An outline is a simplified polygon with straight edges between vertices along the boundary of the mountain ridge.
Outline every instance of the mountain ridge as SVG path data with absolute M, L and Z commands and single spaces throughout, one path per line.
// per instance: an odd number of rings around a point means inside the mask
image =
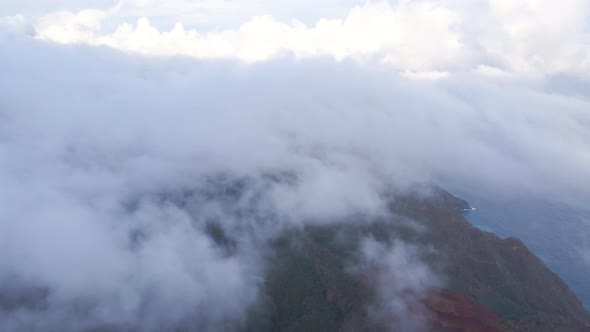
M 459 332 L 514 331 L 590 331 L 590 316 L 576 296 L 562 280 L 545 266 L 526 246 L 521 240 L 514 238 L 501 239 L 494 234 L 483 231 L 471 225 L 460 212 L 469 207 L 468 203 L 437 187 L 426 195 L 399 195 L 392 197 L 389 207 L 393 219 L 362 223 L 307 227 L 277 241 L 278 260 L 274 261 L 268 279 L 271 286 L 266 294 L 269 303 L 271 322 L 263 330 L 276 331 L 453 331 Z M 426 259 L 433 270 L 446 277 L 443 287 L 430 289 L 418 297 L 416 317 L 405 317 L 418 322 L 419 326 L 409 327 L 399 316 L 376 319 L 368 314 L 370 305 L 377 294 L 345 270 L 346 261 L 356 249 L 338 240 L 335 235 L 344 231 L 354 242 L 367 235 L 384 243 L 399 237 L 409 243 L 431 244 L 443 257 L 436 255 Z M 427 231 L 417 232 L 400 226 L 399 218 L 407 218 L 425 227 Z M 284 244 L 300 236 L 298 250 Z

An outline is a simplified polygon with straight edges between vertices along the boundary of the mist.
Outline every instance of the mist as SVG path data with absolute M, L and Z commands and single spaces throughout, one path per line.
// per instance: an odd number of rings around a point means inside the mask
M 475 72 L 452 75 L 440 80 L 412 80 L 380 63 L 333 60 L 328 57 L 303 60 L 287 55 L 265 62 L 247 65 L 238 61 L 204 60 L 181 57 L 149 57 L 123 53 L 104 47 L 59 45 L 12 33 L 0 36 L 0 253 L 0 278 L 6 302 L 20 305 L 0 307 L 0 327 L 4 330 L 74 331 L 113 327 L 159 332 L 190 324 L 204 331 L 243 322 L 250 308 L 256 307 L 265 270 L 266 243 L 286 229 L 339 222 L 354 214 L 372 217 L 387 215 L 383 192 L 408 190 L 426 182 L 468 187 L 506 197 L 537 196 L 581 206 L 590 199 L 590 102 L 584 94 L 563 94 L 544 78 L 492 78 Z M 440 282 L 403 243 L 388 249 L 368 241 L 364 250 L 369 261 L 381 252 L 381 263 L 420 277 L 408 286 L 413 294 Z M 213 222 L 237 241 L 229 247 L 216 245 L 207 232 Z M 408 306 L 395 291 L 382 301 L 401 307 L 395 312 L 402 316 Z

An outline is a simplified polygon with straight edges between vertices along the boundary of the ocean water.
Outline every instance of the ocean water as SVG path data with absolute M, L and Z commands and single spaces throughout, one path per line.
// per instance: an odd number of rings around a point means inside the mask
M 551 270 L 560 276 L 577 295 L 590 311 L 590 209 L 575 208 L 564 204 L 544 201 L 540 199 L 523 198 L 519 199 L 500 199 L 486 196 L 481 194 L 462 192 L 453 192 L 458 196 L 468 201 L 477 210 L 464 212 L 465 217 L 475 226 L 485 231 L 496 233 L 500 238 L 513 237 L 520 238 Z

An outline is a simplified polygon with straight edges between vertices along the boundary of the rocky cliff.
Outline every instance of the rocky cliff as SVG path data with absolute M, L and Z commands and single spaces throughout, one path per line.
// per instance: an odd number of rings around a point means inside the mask
M 521 241 L 515 238 L 503 239 L 473 227 L 463 217 L 461 210 L 469 207 L 466 202 L 440 189 L 435 189 L 426 194 L 397 195 L 390 198 L 391 216 L 377 220 L 315 226 L 289 232 L 274 243 L 275 253 L 272 257 L 264 291 L 264 310 L 254 313 L 247 330 L 290 331 L 532 331 L 590 331 L 590 316 L 577 298 L 564 282 L 544 265 Z M 365 270 L 360 273 L 351 273 L 351 262 L 358 261 L 358 252 L 363 239 L 368 237 L 382 243 L 400 242 L 431 249 L 423 251 L 422 258 L 434 274 L 440 277 L 441 283 L 412 296 L 415 304 L 407 304 L 406 315 L 373 315 L 380 292 L 387 292 L 388 287 L 395 288 L 395 277 L 377 289 L 374 285 L 382 273 L 378 266 L 365 265 Z

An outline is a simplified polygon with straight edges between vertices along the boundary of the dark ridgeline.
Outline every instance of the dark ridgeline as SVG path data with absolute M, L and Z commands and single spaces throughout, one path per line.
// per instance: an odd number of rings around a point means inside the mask
M 287 230 L 270 244 L 271 252 L 268 256 L 266 277 L 262 287 L 259 305 L 251 309 L 245 322 L 228 321 L 225 325 L 216 327 L 215 331 L 426 331 L 459 332 L 528 331 L 533 332 L 574 331 L 590 331 L 590 315 L 566 284 L 552 272 L 517 238 L 500 239 L 496 235 L 479 230 L 468 223 L 460 212 L 470 207 L 466 202 L 439 188 L 434 188 L 423 194 L 389 195 L 391 216 L 373 220 L 358 216 L 345 221 Z M 388 283 L 377 289 L 371 286 L 385 273 L 378 264 L 363 264 L 359 254 L 361 242 L 368 237 L 386 245 L 400 240 L 404 243 L 432 249 L 423 251 L 421 258 L 441 281 L 440 287 L 433 287 L 413 296 L 406 316 L 377 314 L 379 292 L 387 291 Z M 8 312 L 22 309 L 43 311 L 46 306 L 47 290 L 42 288 L 0 290 L 0 309 Z M 204 193 L 190 192 L 168 193 L 161 197 L 183 207 L 196 196 L 231 202 L 239 199 L 246 182 L 213 181 L 211 190 Z M 238 250 L 238 242 L 213 221 L 203 229 L 228 256 Z M 196 318 L 189 318 L 173 332 L 202 330 Z M 141 331 L 135 327 L 100 326 L 89 331 Z M 353 266 L 362 267 L 352 271 Z

